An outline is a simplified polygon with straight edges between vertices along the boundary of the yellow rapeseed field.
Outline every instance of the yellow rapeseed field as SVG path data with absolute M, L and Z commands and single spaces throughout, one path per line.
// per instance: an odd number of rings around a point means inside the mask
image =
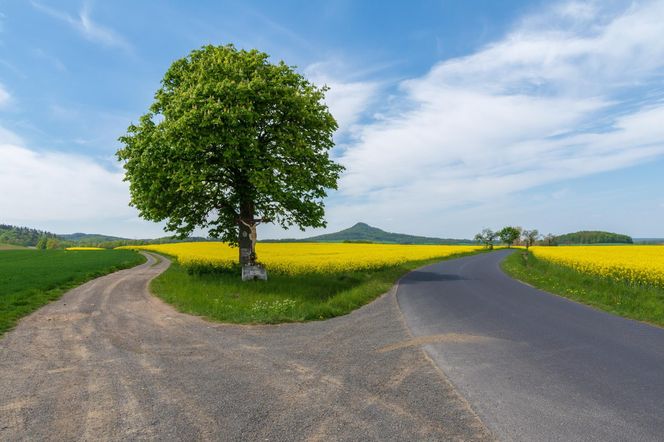
M 86 251 L 105 250 L 104 248 L 94 247 L 68 247 L 64 250 L 73 251 Z
M 270 270 L 293 274 L 298 273 L 374 269 L 399 264 L 404 262 L 446 257 L 451 255 L 471 252 L 481 248 L 476 246 L 415 245 L 365 244 L 339 243 L 258 243 L 256 252 L 259 261 Z M 229 267 L 238 262 L 238 250 L 220 242 L 193 242 L 138 246 L 126 246 L 121 248 L 149 250 L 175 256 L 182 265 L 211 265 L 223 267 Z
M 532 247 L 531 250 L 536 257 L 573 268 L 578 271 L 632 284 L 657 286 L 664 287 L 664 246 L 563 246 L 559 247 Z

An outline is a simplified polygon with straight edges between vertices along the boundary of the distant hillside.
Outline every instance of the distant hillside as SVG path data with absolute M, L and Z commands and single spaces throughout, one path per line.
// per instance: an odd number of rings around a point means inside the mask
M 29 247 L 35 247 L 41 237 L 56 239 L 56 247 L 61 248 L 72 246 L 91 246 L 108 248 L 112 248 L 125 245 L 133 245 L 156 244 L 180 242 L 192 242 L 211 241 L 211 239 L 199 237 L 192 237 L 180 240 L 169 237 L 165 237 L 153 239 L 132 239 L 100 234 L 75 233 L 69 234 L 58 234 L 31 228 L 0 224 L 0 245 L 7 245 Z M 8 246 L 1 249 L 8 249 Z
M 557 244 L 615 244 L 633 244 L 633 240 L 630 236 L 615 233 L 600 231 L 580 231 L 578 232 L 570 233 L 557 236 L 555 240 Z
M 473 244 L 472 240 L 438 238 L 417 236 L 405 234 L 387 232 L 360 222 L 349 228 L 335 233 L 321 235 L 303 239 L 266 240 L 262 242 L 361 242 L 378 243 L 401 244 Z
M 0 243 L 22 246 L 35 246 L 41 237 L 56 238 L 56 234 L 32 228 L 0 224 Z

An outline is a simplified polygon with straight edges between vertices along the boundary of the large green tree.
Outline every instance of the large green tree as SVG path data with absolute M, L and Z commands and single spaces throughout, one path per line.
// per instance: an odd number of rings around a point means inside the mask
M 508 249 L 515 242 L 521 237 L 522 227 L 507 226 L 498 231 L 498 236 L 500 237 L 501 241 L 508 245 Z
M 273 222 L 285 228 L 295 225 L 301 227 L 325 227 L 323 199 L 327 189 L 335 189 L 343 167 L 332 161 L 329 156 L 337 124 L 324 102 L 325 87 L 317 87 L 283 62 L 271 63 L 267 54 L 256 50 L 238 50 L 233 45 L 217 46 L 209 45 L 193 51 L 185 58 L 175 61 L 167 71 L 147 113 L 120 138 L 124 146 L 116 153 L 126 169 L 125 179 L 130 183 L 131 203 L 145 220 L 166 221 L 166 230 L 184 238 L 197 228 L 207 229 L 209 235 L 239 246 L 241 264 L 254 264 L 256 225 L 260 222 Z

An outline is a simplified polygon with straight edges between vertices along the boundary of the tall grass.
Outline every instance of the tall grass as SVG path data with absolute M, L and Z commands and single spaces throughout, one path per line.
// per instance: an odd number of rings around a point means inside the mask
M 241 281 L 239 269 L 218 271 L 211 273 L 192 273 L 175 261 L 168 270 L 153 281 L 150 287 L 155 294 L 181 311 L 217 321 L 235 323 L 274 323 L 317 320 L 343 315 L 371 301 L 381 294 L 387 292 L 399 278 L 410 270 L 445 259 L 454 258 L 480 252 L 476 251 L 441 258 L 408 262 L 375 270 L 299 273 L 294 275 L 275 272 L 270 272 L 268 281 Z

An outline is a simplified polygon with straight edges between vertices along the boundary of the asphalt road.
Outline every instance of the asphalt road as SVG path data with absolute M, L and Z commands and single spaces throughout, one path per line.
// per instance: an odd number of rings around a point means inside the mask
M 664 440 L 664 329 L 617 317 L 538 290 L 509 278 L 499 269 L 499 263 L 510 251 L 498 251 L 432 265 L 409 274 L 400 281 L 396 296 L 409 326 L 432 358 L 466 398 L 492 432 L 501 440 L 544 441 L 639 441 Z
M 168 261 L 156 262 L 152 255 L 146 264 L 99 278 L 75 289 L 21 321 L 16 329 L 0 338 L 0 440 L 290 440 L 491 440 L 489 432 L 441 371 L 429 359 L 405 326 L 393 291 L 349 315 L 325 321 L 275 326 L 238 326 L 215 324 L 179 312 L 147 293 L 148 282 L 168 267 Z

